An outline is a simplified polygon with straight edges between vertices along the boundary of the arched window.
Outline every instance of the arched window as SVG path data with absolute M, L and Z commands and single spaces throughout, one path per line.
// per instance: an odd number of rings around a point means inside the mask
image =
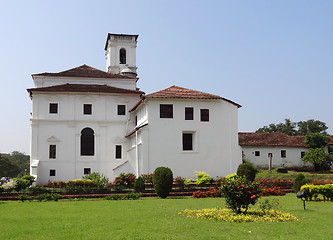
M 121 50 L 120 48 L 120 53 L 119 58 L 120 56 L 120 64 L 126 64 L 126 51 L 123 47 Z
M 90 128 L 84 128 L 81 132 L 81 156 L 93 156 L 94 154 L 94 131 Z

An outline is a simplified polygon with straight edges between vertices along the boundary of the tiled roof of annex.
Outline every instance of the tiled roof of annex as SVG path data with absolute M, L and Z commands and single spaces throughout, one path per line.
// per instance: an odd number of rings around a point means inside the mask
M 263 133 L 243 132 L 239 132 L 238 135 L 239 141 L 239 145 L 242 146 L 280 146 L 301 147 L 309 147 L 305 142 L 305 136 L 290 136 L 283 133 L 278 132 L 270 133 Z
M 168 88 L 154 93 L 149 94 L 144 97 L 149 98 L 170 98 L 191 99 L 222 99 L 235 105 L 238 107 L 238 108 L 242 106 L 230 100 L 220 97 L 220 96 L 202 92 L 176 86 L 172 86 Z
M 71 84 L 67 83 L 67 84 L 58 85 L 46 87 L 36 88 L 31 88 L 26 90 L 30 93 L 33 92 L 61 92 L 70 93 L 68 92 L 77 93 L 101 93 L 128 94 L 144 94 L 144 92 L 137 90 L 132 90 L 114 87 L 107 85 L 103 85 L 81 84 Z
M 48 72 L 36 74 L 32 74 L 32 77 L 37 76 L 46 76 L 65 77 L 74 77 L 95 78 L 112 78 L 133 79 L 138 79 L 135 77 L 126 75 L 114 74 L 97 69 L 84 64 L 84 65 L 60 72 L 56 73 L 48 73 Z

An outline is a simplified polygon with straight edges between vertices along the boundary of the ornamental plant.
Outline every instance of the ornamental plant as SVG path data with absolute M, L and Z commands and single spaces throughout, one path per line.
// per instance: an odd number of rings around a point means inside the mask
M 226 197 L 226 202 L 229 208 L 234 212 L 238 214 L 245 213 L 248 209 L 250 204 L 254 205 L 260 197 L 262 190 L 259 184 L 252 182 L 241 176 L 236 176 L 232 179 L 224 179 L 222 183 L 221 193 L 222 197 Z
M 136 192 L 143 192 L 145 189 L 145 182 L 144 180 L 141 176 L 137 178 L 134 183 L 134 188 Z
M 133 187 L 136 177 L 134 174 L 130 173 L 120 173 L 120 175 L 119 176 L 115 178 L 114 185 L 114 186 L 122 188 L 129 187 L 127 188 Z
M 145 183 L 153 183 L 153 173 L 148 173 L 150 174 L 145 174 L 139 175 L 144 179 Z
M 209 183 L 211 180 L 211 176 L 204 171 L 195 171 L 196 175 L 197 179 L 196 177 L 195 184 L 197 185 Z
M 252 163 L 248 162 L 244 162 L 238 166 L 237 173 L 238 176 L 244 176 L 247 180 L 252 181 L 254 181 L 256 175 L 258 171 L 256 167 Z
M 153 179 L 153 184 L 157 195 L 162 198 L 166 198 L 169 194 L 172 189 L 173 179 L 173 174 L 171 169 L 166 167 L 159 167 L 155 169 Z
M 179 188 L 183 189 L 185 185 L 185 179 L 179 176 L 177 176 L 174 181 L 177 186 L 179 186 Z
M 97 173 L 99 172 L 92 172 L 94 173 L 90 173 L 84 176 L 83 175 L 83 180 L 90 180 L 96 183 L 98 187 L 104 187 L 109 181 L 109 179 L 105 176 L 102 174 Z
M 304 174 L 300 173 L 301 174 L 298 174 L 294 180 L 292 188 L 295 191 L 293 192 L 298 192 L 303 185 L 307 184 L 307 180 Z

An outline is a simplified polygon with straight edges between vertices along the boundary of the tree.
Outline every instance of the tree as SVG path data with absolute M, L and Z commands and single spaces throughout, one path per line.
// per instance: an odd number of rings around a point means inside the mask
M 316 171 L 320 171 L 329 170 L 333 160 L 333 155 L 326 152 L 324 148 L 327 144 L 330 138 L 326 135 L 318 133 L 310 133 L 306 135 L 305 142 L 310 148 L 305 154 L 302 159 L 305 162 L 309 162 L 313 163 Z
M 305 162 L 311 162 L 313 165 L 314 163 L 315 171 L 326 171 L 330 169 L 330 165 L 332 164 L 333 160 L 333 155 L 326 152 L 324 148 L 310 148 L 305 154 L 302 159 Z
M 330 140 L 329 136 L 323 134 L 317 133 L 310 133 L 306 135 L 305 142 L 311 148 L 318 148 L 325 147 L 329 141 Z
M 289 135 L 295 135 L 296 133 L 296 129 L 295 131 L 296 125 L 297 124 L 293 122 L 289 119 L 285 119 L 285 121 L 284 123 L 274 124 L 273 123 L 268 126 L 264 126 L 263 128 L 259 128 L 256 132 L 266 133 L 279 132 Z
M 306 134 L 313 133 L 319 133 L 327 135 L 326 131 L 328 128 L 325 123 L 318 120 L 311 119 L 306 121 L 293 122 L 289 119 L 285 119 L 285 122 L 276 124 L 273 123 L 268 126 L 264 126 L 264 127 L 258 129 L 256 132 L 269 133 L 275 132 L 279 132 L 292 136 L 305 136 Z
M 297 135 L 303 136 L 304 135 L 311 133 L 318 133 L 325 134 L 326 136 L 327 132 L 326 131 L 328 128 L 325 123 L 318 120 L 310 119 L 311 120 L 303 121 L 299 121 L 297 124 L 298 128 Z
M 18 165 L 10 161 L 8 158 L 0 156 L 0 178 L 3 177 L 15 177 L 20 173 L 20 169 Z
M 13 151 L 7 158 L 14 164 L 19 167 L 19 171 L 15 176 L 19 174 L 22 176 L 27 174 L 28 172 L 29 174 L 30 164 L 30 156 L 18 151 Z

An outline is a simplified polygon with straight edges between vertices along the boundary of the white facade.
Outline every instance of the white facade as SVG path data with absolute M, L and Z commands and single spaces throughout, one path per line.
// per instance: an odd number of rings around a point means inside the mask
M 299 168 L 312 166 L 309 164 L 307 164 L 302 161 L 302 157 L 304 153 L 309 149 L 305 147 L 274 146 L 242 146 L 242 151 L 244 155 L 243 155 L 246 159 L 255 164 L 258 168 L 263 169 L 268 169 L 270 158 L 269 156 L 272 156 L 272 167 L 274 168 L 278 167 Z
M 201 100 L 193 99 L 189 100 L 179 99 L 158 99 L 146 98 L 143 103 L 133 113 L 137 118 L 137 126 L 138 130 L 129 137 L 132 147 L 129 156 L 129 165 L 125 164 L 119 168 L 118 172 L 128 171 L 132 171 L 140 174 L 153 172 L 157 167 L 164 166 L 171 168 L 173 172 L 174 176 L 181 176 L 187 178 L 195 178 L 195 171 L 204 171 L 209 174 L 214 178 L 218 176 L 224 176 L 237 171 L 237 167 L 241 162 L 241 151 L 238 145 L 237 127 L 238 119 L 238 107 L 230 103 L 223 100 Z M 160 104 L 173 104 L 173 118 L 160 118 Z M 183 150 L 183 143 L 182 141 L 183 133 L 189 133 L 193 134 L 193 150 Z M 204 122 L 200 120 L 200 109 L 209 109 L 209 122 Z M 193 107 L 194 116 L 193 120 L 185 120 L 185 107 Z M 128 166 L 135 166 L 132 169 Z
M 49 181 L 65 181 L 82 178 L 87 172 L 97 172 L 106 175 L 111 181 L 122 172 L 131 172 L 137 175 L 151 173 L 158 167 L 163 166 L 170 167 L 175 176 L 194 177 L 196 171 L 205 171 L 213 177 L 227 175 L 235 172 L 241 161 L 241 152 L 238 142 L 238 111 L 239 105 L 221 97 L 174 86 L 160 92 L 169 94 L 173 90 L 184 92 L 184 96 L 180 95 L 165 97 L 156 97 L 153 93 L 146 96 L 137 89 L 136 67 L 135 52 L 137 35 L 129 35 L 109 34 L 106 43 L 106 58 L 108 72 L 104 72 L 85 65 L 58 73 L 45 73 L 32 75 L 34 80 L 35 88 L 28 89 L 32 102 L 31 133 L 31 175 L 37 176 L 37 185 L 45 184 Z M 173 105 L 172 118 L 165 118 L 160 115 L 160 105 Z M 121 48 L 126 50 L 126 65 L 118 62 Z M 192 108 L 193 120 L 185 120 L 185 108 Z M 209 120 L 202 120 L 202 109 L 209 113 Z M 186 144 L 182 141 L 186 137 Z

